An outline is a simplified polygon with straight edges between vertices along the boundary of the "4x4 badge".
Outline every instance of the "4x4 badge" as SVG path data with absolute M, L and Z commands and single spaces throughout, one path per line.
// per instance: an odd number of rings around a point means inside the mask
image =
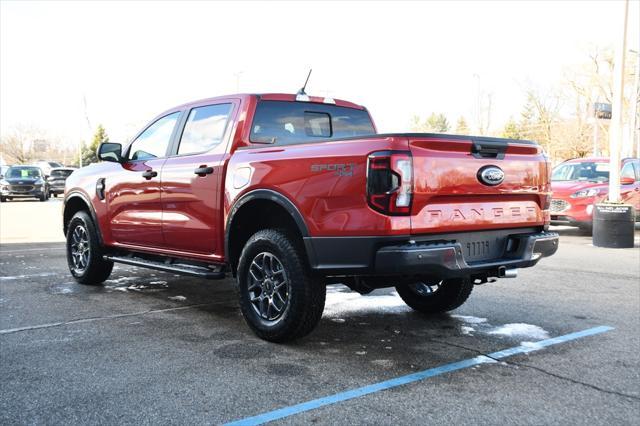
M 494 186 L 498 185 L 503 182 L 505 175 L 502 169 L 496 166 L 485 166 L 478 170 L 477 176 L 479 181 L 484 184 L 490 186 Z

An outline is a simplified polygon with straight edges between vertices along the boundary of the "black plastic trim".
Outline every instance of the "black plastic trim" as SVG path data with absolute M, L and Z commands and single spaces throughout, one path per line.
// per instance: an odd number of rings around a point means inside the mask
M 99 244 L 103 246 L 103 240 L 99 224 L 95 210 L 93 205 L 87 197 L 82 193 L 78 191 L 75 191 L 68 193 L 64 200 L 64 205 L 63 212 L 66 211 L 66 207 L 68 202 L 73 198 L 80 198 L 89 208 L 89 213 L 94 224 L 98 238 Z M 66 225 L 63 222 L 63 232 Z
M 293 218 L 303 238 L 310 236 L 302 215 L 293 202 L 283 195 L 275 191 L 266 189 L 256 189 L 247 193 L 238 199 L 233 205 L 229 212 L 226 223 L 225 232 L 225 252 L 227 256 L 230 254 L 229 247 L 229 234 L 234 216 L 243 205 L 250 201 L 260 199 L 273 201 L 283 207 Z
M 525 252 L 525 247 L 529 242 L 526 238 L 543 239 L 548 237 L 556 241 L 554 252 L 557 247 L 557 233 L 540 233 L 540 227 L 524 228 L 413 236 L 408 235 L 379 237 L 308 237 L 304 239 L 310 259 L 311 268 L 327 276 L 406 275 L 433 272 L 441 276 L 458 276 L 492 271 L 500 266 L 517 267 L 533 266 L 540 259 L 529 256 L 530 252 Z M 500 247 L 496 257 L 486 261 L 466 262 L 462 253 L 462 244 L 470 239 L 491 239 L 496 237 L 514 239 L 514 242 L 526 240 L 524 244 L 517 243 L 516 251 L 508 251 L 506 247 Z M 545 250 L 543 257 L 553 254 Z M 417 254 L 423 255 L 418 261 Z M 458 262 L 453 264 L 447 264 L 451 261 Z

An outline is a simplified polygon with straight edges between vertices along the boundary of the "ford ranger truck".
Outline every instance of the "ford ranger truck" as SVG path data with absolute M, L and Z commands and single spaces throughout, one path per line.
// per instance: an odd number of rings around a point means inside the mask
M 64 200 L 63 221 L 69 270 L 75 279 L 82 284 L 100 284 L 110 276 L 114 262 L 217 280 L 229 275 L 236 278 L 241 310 L 249 327 L 261 338 L 278 343 L 307 335 L 318 323 L 324 309 L 326 284 L 341 283 L 363 294 L 378 288 L 393 287 L 410 308 L 428 314 L 450 311 L 464 304 L 475 285 L 515 276 L 518 268 L 530 267 L 558 249 L 558 234 L 549 231 L 550 167 L 542 148 L 535 142 L 439 134 L 379 134 L 366 108 L 349 102 L 305 95 L 266 94 L 217 97 L 178 106 L 158 115 L 127 144 L 103 143 L 97 153 L 102 162 L 77 170 L 67 179 Z

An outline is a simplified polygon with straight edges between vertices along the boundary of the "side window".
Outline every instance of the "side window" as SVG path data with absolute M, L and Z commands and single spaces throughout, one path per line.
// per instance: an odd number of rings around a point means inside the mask
M 193 108 L 191 110 L 183 131 L 178 149 L 178 155 L 182 155 L 193 154 L 207 151 L 221 143 L 224 135 L 230 113 L 232 108 L 232 104 L 219 104 Z
M 129 160 L 144 160 L 156 158 L 160 158 L 165 156 L 170 142 L 172 133 L 181 112 L 176 112 L 159 119 L 146 129 L 131 145 L 129 151 Z
M 636 178 L 632 162 L 627 162 L 624 166 L 621 171 L 621 175 L 619 176 L 624 177 L 631 178 L 635 180 L 636 180 Z
M 636 181 L 640 181 L 640 163 L 639 161 L 635 161 L 632 163 L 635 169 L 636 177 Z

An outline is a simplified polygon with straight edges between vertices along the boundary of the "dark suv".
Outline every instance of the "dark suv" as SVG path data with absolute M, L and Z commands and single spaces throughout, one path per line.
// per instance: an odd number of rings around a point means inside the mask
M 49 189 L 49 185 L 46 180 L 42 171 L 39 167 L 31 166 L 12 166 L 7 171 L 0 183 L 0 201 L 3 202 L 17 198 L 36 198 L 42 201 L 48 200 L 50 196 Z
M 65 168 L 61 167 L 59 168 L 52 168 L 49 175 L 47 179 L 50 189 L 50 193 L 55 197 L 59 194 L 63 194 L 64 192 L 66 179 L 71 175 L 76 168 Z

